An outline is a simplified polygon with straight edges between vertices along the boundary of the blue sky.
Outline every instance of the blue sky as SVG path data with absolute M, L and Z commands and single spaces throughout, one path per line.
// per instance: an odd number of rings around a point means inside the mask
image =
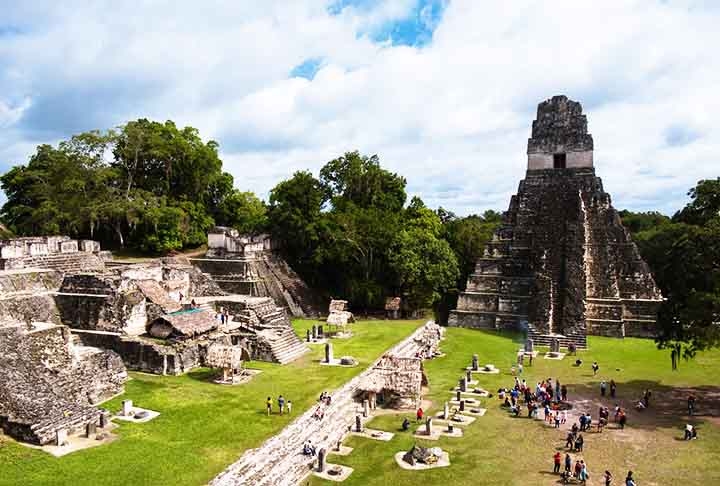
M 583 103 L 595 142 L 595 165 L 616 207 L 671 213 L 685 203 L 687 190 L 699 179 L 719 176 L 720 131 L 714 115 L 720 111 L 720 62 L 712 47 L 720 44 L 720 10 L 713 2 L 688 0 L 615 2 L 559 1 L 550 5 L 543 1 L 485 2 L 474 0 L 308 0 L 248 2 L 215 1 L 202 9 L 190 1 L 173 2 L 171 9 L 159 2 L 63 1 L 0 1 L 0 172 L 27 160 L 39 143 L 54 143 L 83 130 L 111 128 L 134 118 L 173 119 L 179 124 L 196 126 L 205 138 L 218 140 L 226 169 L 235 176 L 237 187 L 265 196 L 273 186 L 299 169 L 317 171 L 324 163 L 350 149 L 378 155 L 385 166 L 406 176 L 410 194 L 420 196 L 432 207 L 442 206 L 462 214 L 505 208 L 525 170 L 525 149 L 537 103 L 561 92 Z

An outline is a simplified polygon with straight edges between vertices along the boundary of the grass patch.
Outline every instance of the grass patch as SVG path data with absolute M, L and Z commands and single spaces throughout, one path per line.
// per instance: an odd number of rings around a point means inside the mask
M 247 367 L 264 370 L 249 383 L 233 387 L 217 385 L 210 382 L 211 370 L 200 369 L 179 377 L 165 377 L 140 373 L 130 373 L 133 379 L 127 383 L 125 394 L 105 404 L 110 410 L 119 410 L 122 399 L 131 398 L 137 406 L 160 411 L 161 415 L 153 421 L 143 424 L 121 423 L 117 430 L 120 439 L 107 445 L 73 453 L 60 458 L 20 445 L 6 437 L 0 437 L 0 484 L 85 485 L 169 484 L 178 485 L 198 485 L 206 483 L 239 457 L 245 450 L 259 446 L 265 439 L 277 433 L 298 415 L 311 407 L 321 392 L 335 389 L 359 373 L 386 350 L 409 334 L 420 325 L 422 321 L 362 321 L 352 325 L 354 336 L 350 339 L 332 341 L 337 357 L 348 353 L 359 360 L 360 365 L 353 368 L 319 366 L 319 361 L 325 352 L 323 346 L 312 346 L 312 352 L 286 366 L 252 361 Z M 272 396 L 275 400 L 280 393 L 293 402 L 293 416 L 265 415 L 265 397 Z M 292 322 L 299 336 L 305 336 L 305 331 L 316 321 L 298 320 Z
M 532 367 L 525 366 L 524 378 L 531 384 L 549 376 L 568 385 L 570 401 L 579 396 L 593 401 L 589 409 L 595 419 L 600 402 L 599 381 L 614 379 L 618 384 L 618 402 L 629 407 L 641 397 L 645 388 L 653 390 L 651 409 L 641 413 L 630 410 L 627 432 L 607 428 L 603 433 L 585 434 L 585 451 L 582 457 L 588 464 L 591 479 L 588 484 L 600 484 L 603 471 L 608 468 L 615 476 L 614 484 L 623 482 L 625 473 L 632 468 L 639 483 L 645 485 L 720 484 L 720 473 L 716 466 L 720 457 L 720 432 L 715 421 L 718 405 L 715 381 L 720 359 L 720 350 L 703 353 L 693 362 L 682 362 L 678 371 L 671 371 L 668 352 L 657 350 L 650 340 L 589 337 L 589 351 L 577 353 L 584 363 L 581 367 L 572 367 L 575 357 L 566 357 L 562 362 L 536 358 Z M 557 484 L 557 476 L 552 475 L 552 455 L 564 445 L 565 432 L 546 427 L 539 421 L 511 417 L 495 397 L 482 400 L 489 412 L 471 425 L 464 427 L 464 438 L 442 438 L 438 441 L 416 441 L 409 432 L 399 432 L 403 415 L 381 416 L 371 421 L 367 426 L 395 432 L 396 436 L 388 443 L 350 436 L 346 444 L 356 449 L 348 457 L 330 456 L 330 462 L 348 465 L 356 470 L 343 485 L 387 485 L 498 485 Z M 426 363 L 433 413 L 441 409 L 474 353 L 479 353 L 481 365 L 491 363 L 501 368 L 500 375 L 479 375 L 479 386 L 494 392 L 501 386 L 511 386 L 513 379 L 508 371 L 521 344 L 519 336 L 451 328 L 442 347 L 448 356 Z M 422 445 L 439 446 L 450 453 L 451 467 L 426 471 L 404 471 L 396 465 L 393 457 L 396 452 L 409 449 L 416 442 Z M 700 388 L 698 412 L 706 415 L 696 418 L 700 439 L 692 442 L 679 441 L 686 420 L 684 387 Z M 589 365 L 597 359 L 601 371 L 594 377 Z M 308 483 L 315 486 L 331 483 L 313 477 Z M 615 403 L 608 398 L 601 402 L 612 408 Z M 406 413 L 408 417 L 413 421 L 414 413 Z

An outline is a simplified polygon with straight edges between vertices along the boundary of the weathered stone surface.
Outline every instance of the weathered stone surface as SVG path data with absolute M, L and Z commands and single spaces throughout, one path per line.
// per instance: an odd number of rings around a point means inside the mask
M 511 200 L 502 224 L 486 248 L 458 301 L 457 310 L 452 312 L 449 322 L 451 326 L 497 329 L 502 328 L 527 330 L 535 343 L 547 345 L 554 336 L 564 345 L 572 342 L 585 347 L 586 333 L 616 336 L 651 336 L 661 295 L 646 265 L 620 219 L 592 166 L 593 139 L 587 132 L 587 122 L 579 104 L 564 97 L 555 97 L 540 104 L 528 148 L 528 171 Z M 569 154 L 573 151 L 586 154 L 572 164 Z M 559 168 L 553 168 L 553 157 L 562 155 Z M 539 166 L 539 157 L 546 157 Z
M 190 260 L 204 272 L 212 276 L 224 290 L 230 293 L 273 298 L 278 305 L 286 308 L 291 315 L 297 317 L 318 315 L 320 301 L 317 294 L 313 292 L 280 255 L 273 240 L 267 235 L 248 236 L 240 235 L 233 228 L 217 227 L 208 233 L 208 251 L 205 258 L 195 258 Z
M 7 433 L 17 439 L 37 444 L 48 444 L 56 441 L 58 436 L 72 432 L 86 431 L 99 421 L 101 412 L 93 406 L 121 392 L 127 377 L 125 366 L 119 356 L 115 352 L 74 345 L 68 327 L 44 323 L 31 325 L 7 322 L 0 324 L 0 426 Z

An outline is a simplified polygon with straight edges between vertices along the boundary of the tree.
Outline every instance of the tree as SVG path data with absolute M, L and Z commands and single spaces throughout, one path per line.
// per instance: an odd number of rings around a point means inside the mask
M 251 192 L 241 192 L 234 189 L 230 194 L 225 197 L 219 205 L 215 213 L 215 217 L 217 224 L 231 227 L 236 229 L 242 234 L 256 234 L 265 230 L 268 225 L 267 208 L 263 201 Z
M 459 273 L 457 260 L 447 241 L 441 238 L 442 224 L 440 217 L 426 206 L 419 198 L 414 197 L 405 212 L 403 228 L 397 235 L 390 254 L 390 264 L 397 276 L 399 290 L 410 309 L 423 309 L 437 304 L 445 292 L 456 284 Z
M 671 350 L 671 362 L 674 370 L 679 357 L 692 358 L 699 351 L 720 345 L 720 183 L 716 180 L 702 180 L 688 194 L 692 200 L 670 220 L 652 213 L 635 214 L 623 211 L 623 221 L 631 220 L 630 229 L 638 231 L 632 235 L 643 257 L 650 267 L 657 283 L 666 299 L 661 305 L 658 315 L 658 335 L 656 339 L 659 347 Z
M 294 174 L 292 178 L 281 182 L 271 190 L 269 199 L 268 222 L 271 233 L 280 241 L 282 250 L 289 261 L 297 266 L 296 270 L 309 275 L 313 274 L 313 264 L 314 253 L 319 244 L 321 223 L 321 209 L 325 201 L 323 188 L 318 180 L 314 178 L 310 172 L 300 171 Z
M 232 177 L 223 171 L 215 141 L 203 142 L 197 130 L 191 127 L 179 129 L 170 121 L 162 123 L 141 119 L 119 127 L 117 131 L 89 131 L 59 143 L 57 147 L 42 144 L 26 165 L 16 166 L 1 177 L 0 183 L 9 198 L 2 209 L 2 221 L 17 235 L 66 234 L 75 237 L 98 239 L 107 247 L 128 246 L 146 251 L 161 252 L 202 244 L 217 215 L 235 206 L 234 223 L 244 218 L 246 225 L 262 224 L 262 210 L 248 192 L 239 198 L 234 192 Z M 237 201 L 246 202 L 244 215 Z

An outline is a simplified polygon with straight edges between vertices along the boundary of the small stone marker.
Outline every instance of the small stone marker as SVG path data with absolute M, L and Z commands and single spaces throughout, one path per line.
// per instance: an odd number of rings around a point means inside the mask
M 67 442 L 68 433 L 67 429 L 58 429 L 56 432 L 56 445 L 58 446 L 62 446 L 66 444 Z
M 317 329 L 316 325 L 313 325 L 312 328 L 312 336 L 313 340 L 317 339 Z
M 363 416 L 367 418 L 369 415 L 369 401 L 368 399 L 364 399 L 363 402 Z
M 86 425 L 86 437 L 89 438 L 97 433 L 97 425 L 95 422 L 91 422 Z
M 466 392 L 467 390 L 467 379 L 468 378 L 464 377 L 460 380 L 460 391 L 462 392 Z
M 133 414 L 133 401 L 131 400 L 123 400 L 122 403 L 122 415 L 125 416 L 132 416 Z
M 341 449 L 342 441 L 340 440 L 338 440 L 336 446 L 335 450 L 338 451 L 342 450 Z
M 427 418 L 426 423 L 426 435 L 430 436 L 431 434 L 432 436 L 432 431 L 433 427 L 432 420 L 431 418 Z
M 447 402 L 445 402 L 444 406 L 443 415 L 443 419 L 447 420 L 449 417 L 449 406 Z
M 452 434 L 454 431 L 454 427 L 452 423 L 448 423 L 447 430 L 447 432 Z
M 560 351 L 560 343 L 559 339 L 555 338 L 554 338 L 551 344 L 551 352 L 559 353 Z
M 99 427 L 102 428 L 106 427 L 108 425 L 110 418 L 110 413 L 104 410 L 101 413 L 99 423 Z
M 329 364 L 331 364 L 333 360 L 333 353 L 332 344 L 328 342 L 325 346 L 325 362 Z
M 306 332 L 306 341 L 309 342 L 311 341 L 311 334 L 310 329 L 307 329 Z
M 459 410 L 462 412 L 463 411 L 465 411 L 465 400 L 460 400 L 460 406 Z
M 477 354 L 473 354 L 472 361 L 472 371 L 479 371 L 479 358 Z
M 318 453 L 318 472 L 323 472 L 325 467 L 325 461 L 326 451 L 323 447 Z
M 528 338 L 525 343 L 524 351 L 527 352 L 534 352 L 534 343 L 532 339 L 530 338 Z
M 356 415 L 355 426 L 356 424 L 356 432 L 362 432 L 362 421 L 360 415 Z
M 317 333 L 319 338 L 323 338 L 324 336 L 323 326 L 322 325 L 318 325 L 318 329 Z
M 458 390 L 456 393 L 456 399 L 457 401 L 461 401 L 461 392 Z
M 466 373 L 466 379 L 468 383 L 471 381 L 472 381 L 472 374 L 470 370 L 467 370 Z

